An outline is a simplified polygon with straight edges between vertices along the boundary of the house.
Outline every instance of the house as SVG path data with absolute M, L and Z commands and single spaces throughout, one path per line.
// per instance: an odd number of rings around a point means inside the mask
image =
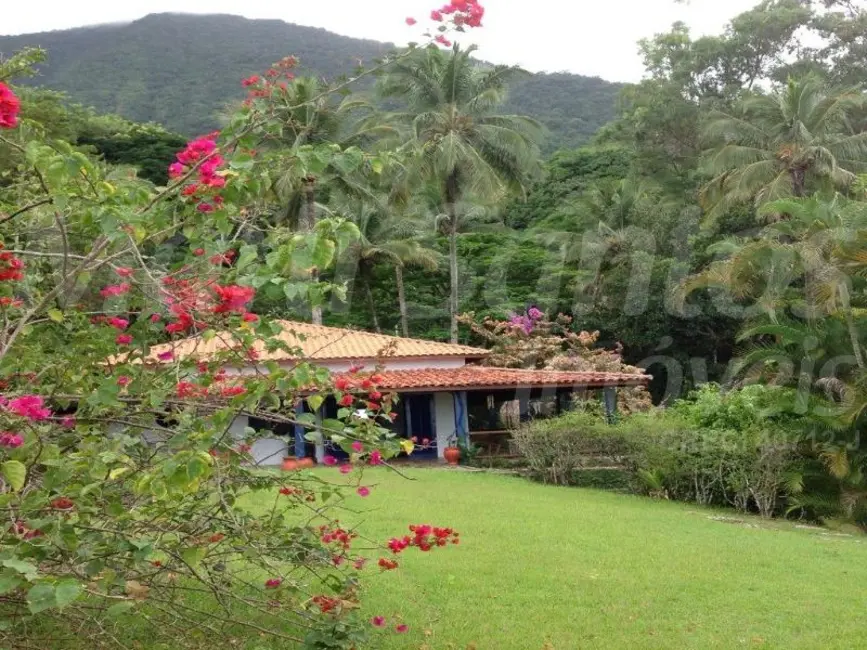
M 423 448 L 414 457 L 441 457 L 449 442 L 456 439 L 473 442 L 494 451 L 501 450 L 509 436 L 508 425 L 535 415 L 560 412 L 573 393 L 600 389 L 607 395 L 606 404 L 611 407 L 616 387 L 645 385 L 651 378 L 647 375 L 594 372 L 575 372 L 502 368 L 479 365 L 490 352 L 480 348 L 290 321 L 278 321 L 282 328 L 278 338 L 299 355 L 281 349 L 270 351 L 260 347 L 256 363 L 271 361 L 289 365 L 302 359 L 328 369 L 334 375 L 348 372 L 351 367 L 364 366 L 380 375 L 379 390 L 398 393 L 394 430 L 400 436 L 417 439 Z M 257 440 L 252 451 L 254 459 L 261 465 L 279 464 L 286 455 L 313 456 L 320 460 L 328 453 L 340 454 L 339 450 L 329 450 L 328 442 L 309 443 L 303 427 L 273 427 L 267 423 L 249 421 L 246 416 L 236 419 L 232 429 L 240 436 L 246 427 L 274 430 L 276 437 Z M 195 337 L 152 347 L 146 362 L 155 362 L 171 350 L 175 358 L 207 360 L 227 347 L 226 339 L 218 335 L 212 338 Z M 319 408 L 318 419 L 336 416 L 337 406 L 332 397 Z M 231 369 L 232 374 L 247 374 L 257 371 L 251 363 Z

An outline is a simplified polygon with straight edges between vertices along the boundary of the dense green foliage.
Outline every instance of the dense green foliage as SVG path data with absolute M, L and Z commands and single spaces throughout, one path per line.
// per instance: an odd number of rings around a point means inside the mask
M 125 25 L 110 25 L 17 36 L 0 36 L 0 51 L 12 52 L 27 46 L 45 47 L 50 57 L 35 82 L 67 93 L 77 102 L 140 122 L 155 122 L 189 137 L 218 128 L 228 107 L 244 97 L 238 80 L 261 71 L 288 54 L 297 55 L 309 73 L 331 79 L 353 72 L 361 61 L 367 66 L 392 48 L 387 44 L 341 36 L 323 30 L 272 20 L 253 20 L 224 15 L 153 14 Z M 559 73 L 534 75 L 512 86 L 506 111 L 533 116 L 548 127 L 551 134 L 545 146 L 547 151 L 581 145 L 614 116 L 615 100 L 621 85 L 595 78 Z

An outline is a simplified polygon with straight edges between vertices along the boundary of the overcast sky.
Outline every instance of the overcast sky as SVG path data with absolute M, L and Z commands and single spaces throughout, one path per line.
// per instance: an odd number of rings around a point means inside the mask
M 482 0 L 486 8 L 485 27 L 459 38 L 462 44 L 474 42 L 480 46 L 479 57 L 492 62 L 518 64 L 532 71 L 566 71 L 618 81 L 633 81 L 641 78 L 642 68 L 635 44 L 639 39 L 667 29 L 676 20 L 687 22 L 696 34 L 718 33 L 729 19 L 756 4 L 759 0 L 690 0 L 686 3 L 662 0 Z M 431 9 L 445 0 L 242 0 L 38 0 L 33 2 L 6 2 L 0 17 L 0 34 L 24 34 L 107 22 L 130 21 L 150 13 L 167 12 L 239 14 L 251 18 L 274 18 L 305 25 L 321 27 L 340 34 L 403 44 L 413 39 L 413 31 L 404 24 L 404 17 L 415 16 L 423 25 Z

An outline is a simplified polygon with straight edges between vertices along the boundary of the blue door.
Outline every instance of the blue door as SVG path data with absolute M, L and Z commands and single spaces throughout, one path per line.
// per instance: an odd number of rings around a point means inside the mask
M 422 458 L 435 458 L 437 454 L 436 445 L 436 432 L 434 424 L 433 407 L 433 395 L 429 393 L 420 393 L 416 394 L 406 394 L 403 399 L 405 423 L 404 434 L 407 438 L 417 438 L 417 447 L 411 456 Z

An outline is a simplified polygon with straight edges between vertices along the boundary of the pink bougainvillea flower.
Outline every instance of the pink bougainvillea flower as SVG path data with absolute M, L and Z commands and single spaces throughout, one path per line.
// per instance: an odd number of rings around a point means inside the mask
M 282 579 L 278 578 L 271 578 L 265 581 L 265 587 L 269 589 L 275 589 L 279 587 L 282 583 Z
M 162 317 L 160 314 L 155 313 L 150 316 L 150 320 L 152 323 L 156 323 L 160 321 Z
M 232 285 L 225 286 L 215 285 L 214 290 L 219 303 L 213 310 L 215 313 L 236 312 L 245 312 L 246 306 L 255 296 L 255 289 L 251 287 Z
M 214 211 L 214 207 L 211 203 L 203 202 L 197 205 L 197 211 L 201 213 L 210 213 Z
M 242 87 L 248 87 L 254 85 L 258 83 L 260 79 L 258 75 L 253 75 L 249 77 L 242 80 L 241 83 Z
M 174 352 L 170 350 L 163 352 L 157 354 L 158 359 L 162 361 L 171 361 L 174 357 Z
M 400 624 L 396 626 L 395 631 L 398 633 L 406 633 L 408 630 L 408 626 L 405 624 Z
M 129 320 L 118 317 L 112 317 L 107 320 L 109 325 L 116 329 L 121 330 L 125 330 L 129 325 Z
M 351 473 L 353 467 L 349 464 L 342 464 L 339 470 L 342 474 L 347 474 Z
M 432 12 L 431 10 L 430 16 L 431 20 L 438 22 L 440 22 L 443 20 L 443 16 L 441 12 L 437 10 L 433 10 Z
M 352 450 L 357 453 L 358 453 L 362 452 L 364 448 L 363 444 L 359 441 L 354 441 L 352 444 Z
M 130 382 L 131 384 L 132 378 L 128 376 L 123 375 L 125 376 L 120 376 L 117 380 L 117 384 L 122 387 L 128 386 Z
M 436 36 L 434 40 L 438 43 L 439 43 L 445 47 L 451 47 L 452 43 L 452 42 L 447 39 L 444 35 L 440 34 Z
M 416 24 L 417 22 L 416 18 L 410 17 L 406 17 L 405 21 L 408 26 L 412 26 Z
M 18 114 L 20 111 L 20 100 L 6 84 L 0 82 L 0 128 L 12 129 L 16 127 L 18 122 Z
M 357 559 L 356 559 L 353 564 L 354 569 L 358 570 L 362 570 L 366 564 L 367 560 L 367 559 L 362 557 Z
M 337 464 L 337 460 L 334 456 L 330 455 L 325 455 L 327 456 L 324 456 L 322 461 L 325 465 L 329 466 L 333 466 Z
M 168 166 L 168 174 L 170 178 L 177 178 L 181 176 L 185 173 L 186 169 L 182 163 L 178 162 L 174 162 Z
M 115 341 L 119 345 L 127 345 L 132 343 L 133 339 L 132 335 L 128 334 L 121 334 L 116 337 Z
M 11 400 L 6 404 L 6 408 L 13 413 L 22 417 L 35 421 L 39 421 L 47 419 L 52 415 L 50 410 L 44 406 L 44 401 L 42 397 L 35 395 L 24 395 Z
M 245 322 L 257 322 L 260 318 L 255 314 L 248 312 L 243 314 L 242 319 Z
M 130 268 L 126 267 L 118 267 L 114 270 L 116 274 L 121 277 L 128 277 L 132 275 L 134 271 Z
M 70 429 L 75 428 L 76 424 L 76 418 L 73 416 L 64 416 L 60 421 L 61 426 L 65 428 Z
M 357 490 L 357 494 L 362 497 L 366 497 L 370 495 L 370 490 L 368 487 L 364 486 L 360 486 Z
M 370 455 L 369 461 L 370 465 L 378 465 L 382 463 L 382 456 L 380 450 L 373 450 Z
M 24 441 L 21 435 L 10 432 L 0 433 L 0 446 L 10 448 L 16 448 L 22 446 Z
M 109 285 L 103 288 L 99 293 L 105 298 L 116 297 L 129 292 L 131 285 L 127 283 L 121 283 L 117 285 Z
M 384 627 L 386 621 L 385 617 L 381 616 L 374 616 L 371 620 L 371 624 L 376 627 Z

